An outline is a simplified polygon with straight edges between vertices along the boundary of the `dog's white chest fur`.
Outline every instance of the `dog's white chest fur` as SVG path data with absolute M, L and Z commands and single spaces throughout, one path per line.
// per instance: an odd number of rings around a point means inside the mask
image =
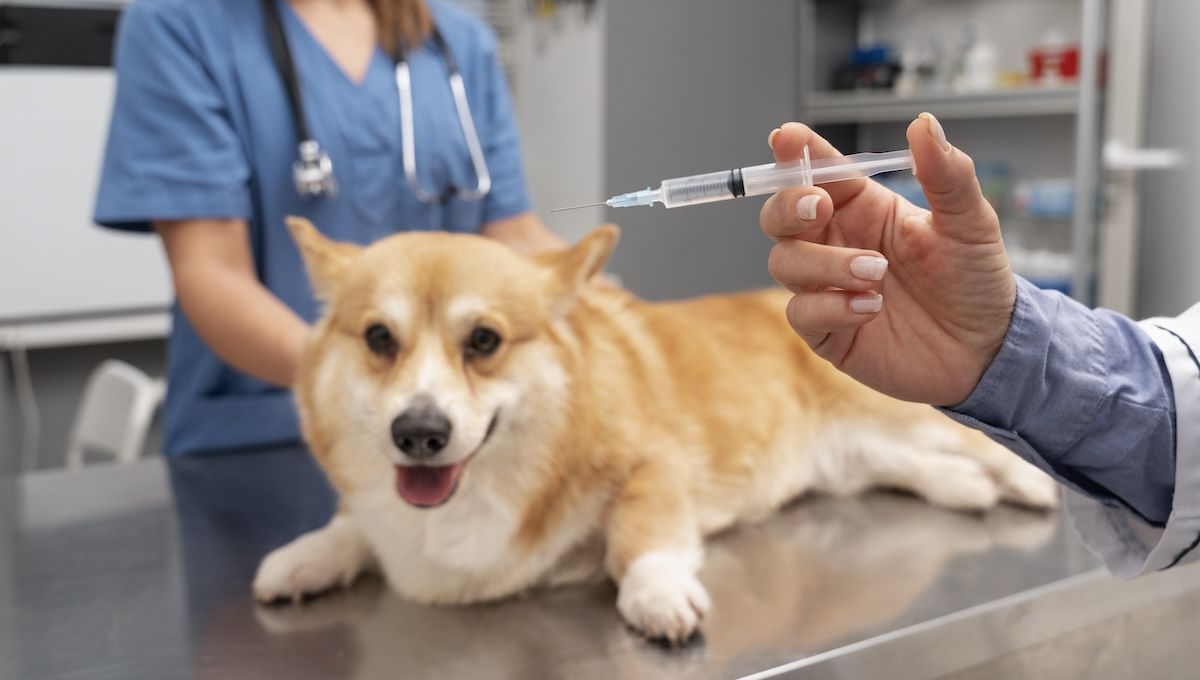
M 416 599 L 443 601 L 483 595 L 475 589 L 503 577 L 503 569 L 509 565 L 509 547 L 518 526 L 518 518 L 500 499 L 486 493 L 462 493 L 445 507 L 432 509 L 416 509 L 404 503 L 389 489 L 381 489 L 350 500 L 347 504 L 358 526 L 370 543 L 381 568 L 394 588 Z
M 520 515 L 502 496 L 485 488 L 461 489 L 445 507 L 426 510 L 409 507 L 390 490 L 382 488 L 345 500 L 355 523 L 368 542 L 382 571 L 394 589 L 412 599 L 428 602 L 465 602 L 503 597 L 551 579 L 560 561 L 594 531 L 601 502 L 585 503 L 571 520 L 561 523 L 533 554 L 520 548 L 515 538 L 520 526 Z M 601 567 L 597 557 L 594 567 L 597 573 Z M 579 565 L 571 565 L 573 571 L 579 571 Z
M 512 508 L 501 498 L 484 490 L 464 495 L 445 507 L 431 511 L 416 510 L 417 513 L 427 513 L 422 529 L 423 535 L 419 540 L 423 556 L 432 563 L 449 568 L 469 572 L 484 569 L 501 561 L 518 528 L 518 518 Z

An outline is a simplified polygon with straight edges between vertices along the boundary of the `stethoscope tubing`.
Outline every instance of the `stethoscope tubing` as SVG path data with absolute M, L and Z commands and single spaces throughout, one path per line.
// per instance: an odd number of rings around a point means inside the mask
M 414 112 L 411 69 L 402 48 L 393 56 L 395 63 L 394 73 L 400 111 L 402 156 L 405 180 L 418 200 L 425 203 L 445 203 L 455 197 L 469 201 L 480 200 L 490 192 L 492 181 L 486 159 L 471 112 L 464 82 L 452 52 L 438 28 L 434 26 L 430 37 L 447 68 L 449 84 L 460 125 L 472 163 L 477 182 L 475 189 L 464 189 L 453 186 L 441 195 L 427 191 L 420 182 L 416 164 Z M 332 162 L 311 135 L 301 95 L 299 79 L 283 27 L 276 0 L 262 0 L 266 17 L 268 40 L 275 64 L 285 87 L 289 108 L 296 126 L 298 157 L 293 170 L 298 190 L 302 197 L 336 194 L 336 184 L 333 180 Z

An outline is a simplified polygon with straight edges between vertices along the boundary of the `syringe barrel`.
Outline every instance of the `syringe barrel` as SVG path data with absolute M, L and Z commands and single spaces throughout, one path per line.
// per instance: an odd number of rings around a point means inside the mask
M 712 173 L 663 180 L 661 184 L 662 202 L 665 207 L 670 208 L 714 202 L 736 197 L 733 181 L 733 171 L 726 170 Z
M 741 172 L 746 196 L 754 196 L 773 193 L 790 188 L 861 178 L 912 167 L 911 155 L 908 149 L 883 153 L 864 153 L 811 160 L 811 168 L 807 168 L 804 160 L 787 163 L 776 163 L 742 168 Z
M 746 196 L 755 196 L 773 193 L 786 189 L 806 185 L 807 175 L 803 159 L 788 163 L 773 163 L 742 168 L 741 173 Z
M 865 177 L 912 167 L 911 154 L 906 150 L 884 153 L 866 153 L 808 160 L 807 153 L 804 159 L 786 163 L 774 163 L 663 180 L 659 188 L 615 196 L 606 203 L 611 207 L 627 207 L 661 202 L 665 207 L 670 208 L 714 202 L 745 196 L 755 196 L 777 192 L 785 189 Z

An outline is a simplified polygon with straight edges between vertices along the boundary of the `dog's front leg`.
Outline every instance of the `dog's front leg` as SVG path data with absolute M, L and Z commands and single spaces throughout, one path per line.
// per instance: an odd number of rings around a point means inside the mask
M 335 587 L 349 586 L 363 571 L 374 568 L 375 562 L 374 554 L 350 516 L 339 511 L 325 527 L 303 535 L 286 545 L 271 552 L 261 562 L 253 584 L 254 595 L 259 601 L 268 602 L 284 599 L 298 603 L 307 595 L 317 594 Z
M 606 525 L 606 567 L 619 588 L 617 608 L 628 624 L 650 638 L 664 638 L 671 642 L 682 642 L 691 636 L 710 606 L 709 597 L 696 575 L 702 560 L 701 536 L 694 518 L 683 475 L 666 464 L 649 462 L 638 467 L 622 485 L 609 512 Z

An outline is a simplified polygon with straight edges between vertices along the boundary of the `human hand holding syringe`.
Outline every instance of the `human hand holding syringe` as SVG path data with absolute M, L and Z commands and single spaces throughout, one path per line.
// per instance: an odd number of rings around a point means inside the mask
M 866 385 L 901 399 L 941 405 L 956 405 L 968 397 L 1004 341 L 1013 309 L 1017 286 L 1002 243 L 998 216 L 982 195 L 971 158 L 947 142 L 943 128 L 932 115 L 923 114 L 909 125 L 907 134 L 917 177 L 933 211 L 921 209 L 878 183 L 855 179 L 828 185 L 785 190 L 772 196 L 764 205 L 759 219 L 764 232 L 776 241 L 768 265 L 773 277 L 796 294 L 787 307 L 788 321 L 818 354 Z M 814 161 L 838 157 L 837 150 L 803 124 L 789 123 L 772 135 L 772 147 L 779 163 L 795 161 L 811 151 Z

